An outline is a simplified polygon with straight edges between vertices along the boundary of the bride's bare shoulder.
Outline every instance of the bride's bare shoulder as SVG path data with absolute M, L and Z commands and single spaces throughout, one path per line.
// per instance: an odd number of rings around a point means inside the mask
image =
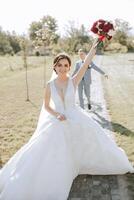
M 47 80 L 46 87 L 49 87 L 50 88 L 54 80 L 49 80 L 48 82 Z

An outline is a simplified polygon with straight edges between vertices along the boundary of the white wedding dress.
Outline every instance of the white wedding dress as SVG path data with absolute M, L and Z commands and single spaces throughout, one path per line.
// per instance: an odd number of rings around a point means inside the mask
M 123 174 L 134 170 L 127 157 L 124 151 L 116 145 L 116 144 L 104 131 L 90 116 L 90 115 L 75 105 L 75 91 L 72 80 L 70 78 L 67 86 L 64 103 L 55 88 L 54 80 L 50 82 L 51 96 L 56 110 L 66 115 L 67 120 L 62 122 L 51 115 L 42 107 L 42 111 L 38 123 L 36 131 L 28 143 L 23 146 L 5 165 L 2 169 L 0 175 L 0 200 L 67 200 L 72 183 L 75 177 L 79 174 L 93 174 L 98 175 L 105 174 L 103 175 L 112 174 Z

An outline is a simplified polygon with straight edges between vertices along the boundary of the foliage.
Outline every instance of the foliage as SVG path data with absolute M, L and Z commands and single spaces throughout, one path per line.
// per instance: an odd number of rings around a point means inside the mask
M 41 46 L 45 43 L 47 45 L 48 45 L 52 42 L 53 43 L 57 43 L 59 36 L 56 32 L 57 30 L 57 26 L 58 28 L 56 20 L 52 17 L 48 15 L 46 16 L 44 16 L 40 21 L 36 22 L 32 22 L 32 24 L 30 26 L 29 31 L 29 35 L 31 40 L 34 41 L 35 45 L 37 45 Z
M 105 51 L 108 51 L 114 53 L 120 52 L 121 53 L 126 53 L 128 51 L 127 46 L 123 45 L 119 43 L 110 43 L 106 48 L 105 46 Z
M 12 47 L 13 51 L 15 54 L 21 50 L 19 42 L 20 36 L 16 36 L 18 35 L 13 31 L 12 33 L 8 32 L 7 33 L 7 37 L 11 47 Z
M 12 46 L 11 48 L 10 43 L 5 32 L 1 29 L 3 28 L 0 28 L 0 55 L 9 54 L 11 54 L 13 51 Z
M 69 21 L 64 30 L 65 34 L 61 36 L 57 33 L 58 29 L 58 27 L 56 19 L 49 15 L 47 15 L 43 17 L 38 21 L 33 21 L 30 26 L 29 29 L 29 39 L 28 38 L 26 39 L 29 40 L 28 48 L 28 55 L 47 55 L 54 54 L 65 51 L 66 52 L 70 54 L 75 54 L 78 50 L 78 49 L 82 48 L 86 51 L 88 51 L 90 47 L 92 41 L 92 37 L 90 36 L 88 31 L 83 24 L 79 25 L 78 25 L 73 21 Z M 119 48 L 120 50 L 123 46 L 123 51 L 126 51 L 128 48 L 128 51 L 134 51 L 134 37 L 130 35 L 129 36 L 129 31 L 132 29 L 128 22 L 122 19 L 115 19 L 115 24 L 116 32 L 111 41 L 106 41 L 104 42 L 104 46 L 100 48 L 100 51 L 104 51 L 112 48 L 116 46 L 116 51 L 120 51 Z M 21 49 L 19 41 L 20 41 L 21 36 L 16 34 L 15 32 L 11 32 L 13 33 L 3 31 L 1 27 L 0 30 L 0 55 L 10 54 L 11 55 L 18 54 L 16 55 L 21 55 Z M 112 42 L 114 44 L 111 46 Z
M 116 32 L 114 36 L 113 37 L 112 41 L 110 41 L 110 43 L 106 41 L 104 45 L 104 50 L 108 51 L 117 52 L 121 52 L 134 51 L 134 39 L 133 37 L 129 35 L 129 31 L 133 28 L 131 27 L 130 27 L 129 23 L 126 21 L 122 19 L 115 19 L 115 26 Z
M 89 51 L 89 46 L 91 43 L 91 38 L 88 33 L 88 32 L 85 28 L 83 24 L 79 27 L 77 27 L 77 25 L 73 22 L 75 21 L 69 21 L 68 25 L 66 27 L 66 34 L 64 38 L 63 37 L 61 42 L 63 45 L 63 49 L 68 52 L 71 53 L 77 52 L 79 48 L 84 48 L 86 50 L 88 45 L 88 49 Z
M 113 42 L 117 42 L 123 45 L 127 46 L 127 39 L 129 38 L 128 33 L 131 29 L 132 29 L 127 21 L 120 19 L 115 19 L 116 34 L 115 34 L 113 38 Z
M 126 21 L 122 19 L 116 18 L 115 21 L 115 25 L 116 29 L 124 33 L 128 34 L 128 30 L 129 32 L 132 28 L 129 23 L 129 22 Z
M 19 38 L 21 36 L 17 36 L 15 32 L 11 32 L 13 33 L 3 31 L 1 27 L 0 29 L 0 53 L 1 55 L 10 54 L 12 55 L 20 51 Z
M 134 51 L 134 37 L 130 36 L 131 37 L 127 38 L 126 43 L 129 51 L 132 51 L 130 52 Z

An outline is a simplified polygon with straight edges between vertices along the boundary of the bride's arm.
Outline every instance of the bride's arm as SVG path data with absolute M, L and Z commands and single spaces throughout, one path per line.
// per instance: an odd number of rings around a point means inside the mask
M 52 115 L 56 117 L 58 119 L 62 121 L 66 119 L 64 115 L 60 113 L 55 111 L 50 105 L 50 99 L 51 95 L 50 84 L 48 83 L 46 87 L 44 101 L 44 106 L 47 111 L 48 112 Z
M 77 86 L 82 79 L 86 71 L 89 66 L 90 62 L 91 64 L 92 59 L 94 56 L 96 52 L 97 41 L 95 40 L 89 52 L 86 57 L 84 62 L 82 66 L 76 74 L 77 75 L 74 75 L 72 79 L 75 87 L 76 86 Z

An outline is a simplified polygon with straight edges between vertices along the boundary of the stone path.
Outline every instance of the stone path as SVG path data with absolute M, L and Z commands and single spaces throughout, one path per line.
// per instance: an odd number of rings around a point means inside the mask
M 74 181 L 72 186 L 68 200 L 129 200 L 127 192 L 127 187 L 124 180 L 124 176 L 122 175 L 118 176 L 114 175 L 104 175 L 106 176 L 98 175 L 94 176 L 90 175 L 79 175 Z M 106 109 L 106 104 L 103 93 L 103 89 L 101 81 L 101 75 L 95 71 L 93 69 L 92 71 L 92 75 L 91 96 L 91 100 L 92 108 L 90 112 L 92 116 L 97 122 L 101 124 L 106 131 L 106 134 L 113 139 L 114 139 L 114 135 L 113 135 L 107 108 Z M 95 63 L 99 66 L 101 66 L 101 62 L 102 56 L 96 56 L 96 58 Z M 85 109 L 89 112 L 86 107 L 87 107 L 86 102 L 85 104 Z

